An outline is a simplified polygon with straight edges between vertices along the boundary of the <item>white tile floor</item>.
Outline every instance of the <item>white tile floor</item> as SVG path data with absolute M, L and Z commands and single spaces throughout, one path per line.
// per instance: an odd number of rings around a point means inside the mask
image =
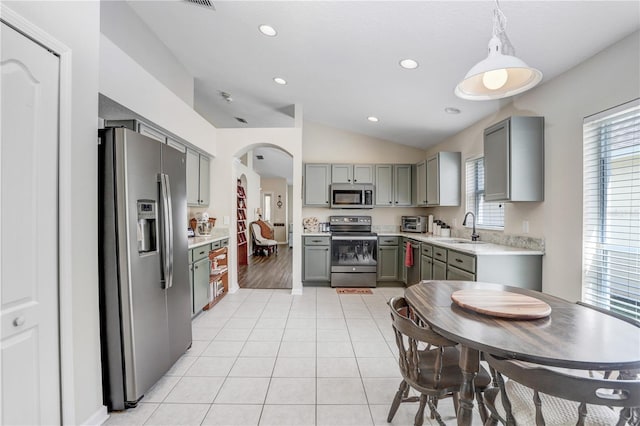
M 372 295 L 338 295 L 334 289 L 305 287 L 303 296 L 290 296 L 290 290 L 257 290 L 243 289 L 227 296 L 210 311 L 202 314 L 193 321 L 193 346 L 148 393 L 136 408 L 112 414 L 105 425 L 251 425 L 298 426 L 309 425 L 328 426 L 351 425 L 357 426 L 388 425 L 386 418 L 390 404 L 401 380 L 396 358 L 396 349 L 386 302 L 391 296 L 403 294 L 403 288 L 375 288 Z M 391 425 L 412 425 L 417 403 L 401 405 Z M 440 402 L 438 410 L 447 424 L 455 424 L 452 402 L 449 398 Z M 474 424 L 481 424 L 477 411 L 474 416 Z M 434 424 L 426 414 L 425 425 Z

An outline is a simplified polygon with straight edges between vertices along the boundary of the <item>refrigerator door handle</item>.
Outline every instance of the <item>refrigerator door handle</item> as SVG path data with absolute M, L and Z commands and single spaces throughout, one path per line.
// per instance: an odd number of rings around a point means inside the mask
M 168 174 L 164 174 L 165 178 L 166 186 L 167 219 L 168 225 L 168 239 L 167 237 L 168 245 L 168 283 L 167 287 L 169 288 L 173 286 L 174 271 L 174 239 L 173 215 L 172 206 L 173 202 L 172 199 L 171 190 L 170 179 Z
M 161 215 L 162 219 L 162 245 L 161 250 L 162 272 L 162 278 L 163 288 L 170 288 L 172 285 L 172 268 L 170 264 L 172 256 L 172 241 L 170 204 L 169 203 L 170 195 L 168 185 L 167 174 L 159 173 L 158 178 L 160 185 L 160 193 L 162 213 Z

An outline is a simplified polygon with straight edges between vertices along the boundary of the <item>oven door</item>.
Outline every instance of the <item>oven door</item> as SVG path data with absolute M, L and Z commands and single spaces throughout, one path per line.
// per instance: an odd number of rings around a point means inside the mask
M 333 235 L 331 239 L 331 287 L 375 287 L 377 276 L 377 236 L 373 235 L 359 236 Z
M 377 262 L 377 236 L 373 235 L 361 236 L 347 236 L 333 235 L 331 238 L 331 272 L 376 272 Z

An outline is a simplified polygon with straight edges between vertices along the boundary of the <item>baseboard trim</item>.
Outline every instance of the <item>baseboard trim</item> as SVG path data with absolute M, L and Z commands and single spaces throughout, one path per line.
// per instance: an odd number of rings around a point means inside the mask
M 108 411 L 106 406 L 101 406 L 96 412 L 83 422 L 81 424 L 84 426 L 97 426 L 101 425 L 106 422 L 109 417 Z

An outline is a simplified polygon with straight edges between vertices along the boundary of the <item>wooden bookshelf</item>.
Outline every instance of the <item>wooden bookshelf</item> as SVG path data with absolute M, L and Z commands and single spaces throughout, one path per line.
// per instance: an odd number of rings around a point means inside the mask
M 209 310 L 223 298 L 228 292 L 228 247 L 222 247 L 209 252 L 209 258 L 211 266 L 209 281 L 209 303 L 203 307 L 203 310 Z
M 246 195 L 245 190 L 240 180 L 238 178 L 237 185 L 237 243 L 238 247 L 237 251 L 238 259 L 238 265 L 247 265 L 248 261 L 247 238 L 247 216 Z

